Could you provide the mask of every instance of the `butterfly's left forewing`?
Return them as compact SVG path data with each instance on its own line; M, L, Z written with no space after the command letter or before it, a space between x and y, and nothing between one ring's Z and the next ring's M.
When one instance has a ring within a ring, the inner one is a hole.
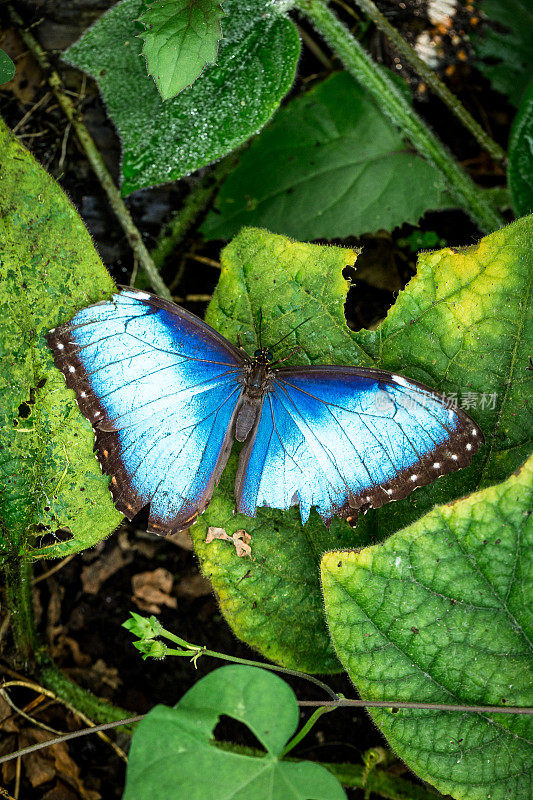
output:
M227 460L232 444L232 421L241 392L242 357L238 350L202 321L175 305L143 292L124 290L106 302L81 310L70 322L51 331L47 337L57 365L63 372L68 386L74 389L80 410L93 424L96 438L95 447L104 472L111 476L110 488L116 505L130 520L144 505L150 504L149 531L168 533L188 527L206 507Z
M391 500L401 499L418 486L426 485L439 476L469 464L473 454L484 441L477 425L461 409L451 408L428 388L407 379L381 371L342 367L311 367L307 369L279 369L264 400L261 417L253 436L242 449L236 487L237 509L253 516L257 506L286 508L299 503L302 519L306 521L313 505L328 525L334 515L349 517L359 508L378 507Z

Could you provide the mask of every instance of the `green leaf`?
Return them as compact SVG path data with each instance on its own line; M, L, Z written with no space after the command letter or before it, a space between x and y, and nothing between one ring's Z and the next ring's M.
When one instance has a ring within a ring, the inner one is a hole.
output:
M533 519L531 512L533 476L533 458L519 473L503 483L447 506L438 507L411 526L393 535L386 543L357 552L329 552L322 560L323 589L328 623L337 652L362 697L369 699L393 699L452 704L525 706L533 704L532 646L533 616L529 602L533 588ZM531 717L406 709L370 711L396 753L421 777L444 793L463 800L528 800L531 796L531 772L533 721Z
M55 366L43 335L52 327L71 318L80 308L110 296L113 286L78 215L54 180L42 169L0 121L0 273L0 360L3 366L0 375L0 548L4 554L18 553L35 545L38 531L72 530L71 538L36 551L35 555L54 557L78 551L95 544L111 532L123 517L114 508L108 488L108 478L103 476L92 451L94 439L91 425L80 415L73 393L67 390L62 376Z
M222 6L214 0L159 0L145 11L139 19L146 27L146 31L139 36L144 39L143 54L146 58L149 74L153 76L161 95L164 100L170 99L196 80L206 65L215 62L219 40L222 35L220 20L224 14Z
M531 81L525 94L519 111L514 121L510 137L509 152L508 178L511 194L513 209L517 215L533 212L533 81Z
M513 104L518 107L533 71L533 61L531 43L533 36L533 10L530 0L481 0L480 9L489 21L482 36L474 38L474 46L478 59L477 66L492 83L494 88L506 95Z
M223 475L220 486L209 507L191 531L203 570L213 583L223 611L238 636L273 660L295 668L316 672L338 671L339 667L325 627L318 572L321 555L333 547L361 546L366 543L344 522L334 519L329 533L315 511L306 527L302 527L298 508L285 512L260 508L255 519L235 513L234 487L236 458L232 458ZM287 352L300 343L304 348L293 361L351 363L355 345L344 320L343 307L347 284L341 273L344 267L353 264L357 254L353 250L297 243L256 229L245 229L222 253L222 275L207 314L207 321L233 342L240 333L244 347L251 353L256 349L260 309L263 314L263 342L274 342L306 318L310 318L286 344ZM252 559L239 558L232 544L224 541L205 542L209 527L223 527L229 535L242 528L251 534Z
M207 67L196 81L172 100L162 100L153 81L146 73L140 53L142 43L135 35L135 22L142 8L142 0L124 0L112 8L67 51L66 58L72 63L92 74L98 82L110 114L122 139L124 148L122 193L127 195L137 189L178 179L234 150L266 124L293 83L300 50L298 34L293 24L274 3L263 0L227 0L223 39L220 44L216 65Z
M4 51L0 49L0 85L4 84L10 81L14 77L15 73L15 66L13 62L9 56Z
M206 219L201 231L209 238L231 238L244 225L254 225L301 239L339 238L393 228L406 222L415 224L426 211L448 205L440 172L410 150L400 132L379 109L363 88L346 72L335 74L286 106L241 157L239 165L225 181L217 197L215 209Z
M296 729L299 714L296 698L291 688L275 674L254 667L242 666L226 666L212 672L193 686L174 708L160 705L151 710L135 731L130 749L124 800L176 800L183 797L198 800L344 800L346 796L338 780L320 765L309 762L285 762L281 760L283 748ZM264 756L254 757L214 746L213 731L222 713L247 725L265 749Z
M342 312L348 286L342 275L343 266L354 263L354 251L299 243L256 229L244 229L222 253L222 274L207 315L208 321L235 343L239 334L248 353L256 349L260 309L262 310L262 342L274 342L308 319L284 344L279 356L301 346L286 364L349 364L387 369L422 382L449 396L454 393L483 429L487 443L469 468L441 478L404 499L359 517L355 531L336 519L328 532L315 513L305 527L300 524L297 508L286 512L259 508L256 519L234 514L234 462L230 462L210 507L191 530L204 573L211 578L224 614L237 635L271 659L303 670L329 672L337 667L323 621L316 566L325 550L358 547L382 539L423 515L436 504L446 502L508 477L531 453L533 424L527 398L531 393L530 354L533 350L533 323L531 319L532 262L531 241L533 217L527 217L481 240L479 244L459 251L449 248L419 256L418 272L398 298L384 322L374 331L350 332ZM251 535L252 560L239 558L230 542L218 541L204 543L209 526L224 528L229 535L242 528Z

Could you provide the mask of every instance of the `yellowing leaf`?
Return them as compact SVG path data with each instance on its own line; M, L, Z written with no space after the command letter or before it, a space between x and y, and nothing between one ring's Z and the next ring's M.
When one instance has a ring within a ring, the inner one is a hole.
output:
M108 488L108 478L103 476L92 451L94 439L91 425L80 415L73 393L66 389L63 377L55 367L43 335L52 327L71 318L78 309L108 297L113 289L113 283L100 261L83 223L57 184L21 146L0 121L0 296L2 311L0 318L0 359L3 366L0 372L0 492L1 550L6 556L38 545L40 533L60 533L66 541L49 542L38 555L53 557L77 551L93 545L110 533L122 518L113 505Z

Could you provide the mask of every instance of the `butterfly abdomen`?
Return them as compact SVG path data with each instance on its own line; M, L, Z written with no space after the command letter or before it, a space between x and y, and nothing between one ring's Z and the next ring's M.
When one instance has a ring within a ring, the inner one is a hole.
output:
M260 415L264 397L268 389L273 371L269 367L268 363L259 358L255 358L249 362L246 372L240 407L237 411L235 426L235 437L237 441L243 442L247 439Z
M254 402L246 398L237 413L235 428L235 437L237 441L244 442L248 437L253 428L259 412L260 410L261 402L259 401Z

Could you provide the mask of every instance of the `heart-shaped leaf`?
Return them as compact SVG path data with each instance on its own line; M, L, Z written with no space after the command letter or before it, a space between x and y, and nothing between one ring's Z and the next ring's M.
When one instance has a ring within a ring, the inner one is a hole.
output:
M142 42L137 36L139 24L137 20L144 6L142 0L123 0L112 8L65 53L68 61L93 75L97 81L124 146L122 193L127 195L137 189L178 179L234 150L266 124L293 83L300 50L300 42L296 29L277 4L263 0L228 0L224 5L224 38L220 44L216 65L208 66L194 83L171 100L163 101L151 77L146 74L144 61L140 56Z
M141 15L140 20L146 27L146 31L139 36L144 39L143 54L146 58L149 74L153 76L164 100L169 99L194 82L206 65L215 61L219 41L222 35L220 20L225 13L217 0L158 0Z
M283 762L281 758L283 748L296 729L299 714L296 698L291 688L277 676L265 670L246 666L226 666L212 672L193 686L174 708L160 705L151 710L139 725L133 737L130 751L124 800L177 800L185 796L192 800L345 800L346 796L338 780L324 768L312 762ZM253 757L217 747L213 741L213 731L222 713L247 725L265 749L264 757Z
M217 197L215 209L207 218L201 229L208 238L231 238L244 225L255 225L299 239L340 238L384 229L389 230L406 222L416 223L426 211L448 205L440 172L406 146L401 133L380 110L362 87L347 73L339 73L330 77L303 96L292 100L275 118L241 157L239 165L225 181Z
M314 513L306 526L301 526L296 508L287 512L259 509L255 519L234 514L233 477L231 462L211 505L191 532L205 573L211 578L225 615L237 634L272 659L299 669L327 672L337 665L325 629L315 570L325 550L361 546L382 539L416 519L433 507L507 477L531 452L533 426L527 400L532 372L528 370L533 334L531 318L532 256L529 244L533 219L529 216L485 238L478 245L459 251L448 249L420 255L417 274L400 295L384 322L374 331L350 332L342 312L348 284L342 276L343 267L354 262L354 251L298 243L255 229L244 229L223 252L221 278L208 313L208 321L235 343L239 333L248 352L255 350L261 308L263 343L273 343L308 318L283 344L288 354L296 345L302 348L287 363L331 363L383 368L426 383L462 404L483 428L487 442L470 467L418 490L406 499L360 516L355 531L336 519L329 532ZM251 535L252 560L239 558L230 543L219 541L204 543L209 526L224 528L229 535L242 528Z
M355 552L330 552L322 560L322 580L328 624L337 653L363 698L411 700L434 703L523 706L533 705L532 643L533 621L530 600L533 589L533 457L520 472L503 483L446 506L438 507L412 525L389 538L386 543ZM531 796L531 777L533 722L531 717L498 714L382 709L370 712L396 751L418 775L444 793L463 800L528 800Z
M0 120L0 299L2 310L0 317L0 359L3 366L0 375L1 414L0 433L0 538L3 555L11 555L36 546L38 532L72 531L72 536L65 541L50 544L34 554L52 557L75 552L95 544L111 532L122 518L113 505L108 488L108 478L103 476L92 451L94 439L91 426L80 414L73 393L66 389L63 377L55 367L43 335L52 327L71 318L80 308L108 297L112 293L113 283L101 262L81 220L57 184L20 145Z

